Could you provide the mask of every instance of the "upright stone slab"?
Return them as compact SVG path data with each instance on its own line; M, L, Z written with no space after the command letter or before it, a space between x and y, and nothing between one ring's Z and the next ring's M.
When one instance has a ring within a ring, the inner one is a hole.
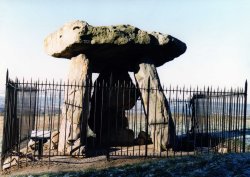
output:
M59 152L64 152L65 148L67 148L68 144L74 145L73 144L80 136L80 127L86 127L86 123L89 116L89 108L90 92L89 87L84 87L88 85L87 79L91 76L89 65L89 59L85 55L81 54L72 58L70 61L70 67L68 77L68 81L71 86L67 87L65 91L64 100L64 104L62 110L62 117L60 129L59 141L58 148ZM81 129L83 136L86 130ZM84 84L85 86L81 87L78 86ZM80 125L83 124L83 126Z
M167 147L173 145L173 141L175 137L175 129L170 110L168 102L163 92L157 72L155 65L154 65L151 60L143 60L141 64L139 64L139 68L137 72L135 72L135 78L139 88L141 92L142 100L145 108L146 114L148 114L149 129L151 132L152 140L157 151L166 150ZM148 85L148 81L150 78L150 92L147 91ZM147 108L148 104L147 104L149 100L149 109ZM149 97L147 96L149 92ZM149 110L149 112L146 111Z

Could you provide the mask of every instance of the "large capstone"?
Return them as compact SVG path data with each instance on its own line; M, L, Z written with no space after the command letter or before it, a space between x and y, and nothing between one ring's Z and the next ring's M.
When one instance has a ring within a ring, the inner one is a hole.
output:
M114 67L122 67L128 71L133 71L137 70L140 58L151 58L156 67L163 65L166 62L170 61L184 53L187 45L174 37L156 32L149 33L131 25L101 26L94 27L83 21L74 21L66 24L61 28L47 37L44 42L45 52L54 57L70 59L80 54L85 54L90 60L90 62L93 67L93 72L97 72L99 73L105 68L111 65Z

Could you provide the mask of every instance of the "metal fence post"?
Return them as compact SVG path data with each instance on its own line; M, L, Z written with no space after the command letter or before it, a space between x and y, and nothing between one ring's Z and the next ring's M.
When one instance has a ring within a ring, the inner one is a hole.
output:
M243 128L243 153L245 152L246 146L246 120L247 106L247 92L248 86L247 79L245 83L244 98L244 120L243 125L244 123Z
M109 162L110 158L110 145L111 147L110 142L111 133L110 126L111 122L110 118L111 112L110 108L111 102L112 89L113 79L113 73L111 73L109 83L107 83L108 99L108 108L109 106L108 113L108 131L107 138L108 136L107 141L106 154L106 158Z
M150 78L148 78L148 82L147 93L148 94L147 97L147 107L146 122L146 136L145 151L145 158L147 157L148 153L148 132L149 120L148 122L149 118L149 112L150 98Z
M14 91L14 95L13 93L14 99L13 112L12 116L14 116L10 119L13 119L13 128L12 126L13 130L11 131L13 131L11 139L14 140L15 148L14 146L14 150L18 151L17 150L16 148L18 147L17 143L18 145L18 139L19 135L18 134L19 130L18 132L19 126L17 116L17 101L18 97L17 99L18 87L18 81L16 78L15 82L14 87L15 85ZM13 144L13 143L11 144L12 146Z
M7 111L8 101L9 101L7 97L8 97L8 90L9 76L9 72L7 68L6 75L5 91L5 99L4 114L3 127L3 131L1 132L2 134L2 146L0 146L1 150L0 148L1 152L0 157L1 158L0 161L0 166L1 170L3 170L2 167L3 167L4 157L5 154L3 154L3 150L6 150L5 143L6 139L5 141L4 135L5 136L4 132L6 131L6 127L5 126L7 119Z

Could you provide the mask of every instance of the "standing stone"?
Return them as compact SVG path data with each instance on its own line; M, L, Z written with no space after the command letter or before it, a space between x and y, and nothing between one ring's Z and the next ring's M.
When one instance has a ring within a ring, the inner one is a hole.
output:
M151 132L152 140L157 151L166 150L166 148L172 145L175 137L175 129L170 110L168 102L163 92L157 72L156 68L151 60L143 60L141 64L139 64L139 69L135 74L135 78L139 88L140 88L142 99L145 109L146 114L148 114L148 118L149 126ZM150 81L149 104L149 113L147 113L148 93L147 89L148 87L149 79Z
M89 87L84 87L89 85L88 79L91 75L89 65L89 59L85 55L81 54L72 58L70 61L70 68L68 76L68 80L70 85L65 91L64 101L65 100L62 110L62 117L60 129L59 141L58 148L59 152L64 152L64 148L67 147L66 142L71 145L80 137L80 127L83 123L83 128L86 127L86 122L89 116L89 106L90 92ZM82 129L81 132L86 135L86 129L84 130ZM78 86L83 84L85 86Z

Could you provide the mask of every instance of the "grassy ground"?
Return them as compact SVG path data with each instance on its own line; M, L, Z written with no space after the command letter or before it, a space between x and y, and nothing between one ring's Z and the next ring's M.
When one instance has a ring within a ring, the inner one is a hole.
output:
M22 175L25 176L33 177L42 176L46 177L49 176L53 177L62 176L68 177L73 176L82 176L91 177L98 176L96 177L109 176L145 176L150 177L157 176L169 176L196 177L209 176L224 177L237 176L246 177L250 176L250 154L233 154L217 155L195 156L178 157L165 159L147 160L142 160L138 163L130 164L123 164L113 167L103 168L95 170L95 166L82 170L81 168L77 171L68 171L60 172L59 168L57 172L48 173L32 174Z

